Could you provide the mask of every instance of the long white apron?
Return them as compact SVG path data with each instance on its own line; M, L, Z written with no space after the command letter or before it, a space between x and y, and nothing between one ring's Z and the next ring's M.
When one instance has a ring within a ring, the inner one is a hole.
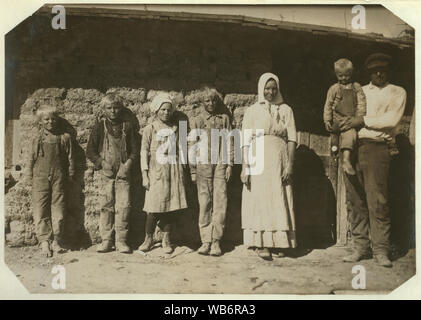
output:
M288 162L288 152L287 143L282 137L271 135L264 135L253 140L249 150L249 159L255 153L256 147L256 139L262 139L264 143L264 157L263 161L264 165L262 173L257 175L251 175L251 186L250 190L245 186L243 187L242 200L242 227L244 231L244 244L250 246L276 248L285 248L296 247L295 226L292 186L291 184L285 185L282 181L282 172L286 169Z

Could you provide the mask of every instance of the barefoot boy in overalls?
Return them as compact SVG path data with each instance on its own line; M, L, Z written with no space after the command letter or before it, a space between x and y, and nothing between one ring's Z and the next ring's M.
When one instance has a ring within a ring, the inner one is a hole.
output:
M32 150L30 155L27 174L29 179L32 180L32 204L36 235L41 247L42 253L45 257L51 257L53 253L61 253L66 251L62 246L66 206L65 203L65 197L66 185L73 177L75 165L74 164L72 139L69 134L64 132L58 125L58 114L56 108L48 105L43 105L37 110L36 114L40 124L41 129L38 135L34 139L32 143Z
M94 126L89 139L86 153L88 159L94 163L96 170L100 170L103 188L102 211L101 209L99 226L102 242L97 249L98 252L108 252L114 249L114 232L115 234L115 248L122 253L130 253L131 249L127 243L127 239L129 228L129 216L131 207L130 196L130 178L132 165L136 161L138 152L138 144L136 140L135 130L131 121L123 118L122 113L123 105L117 96L113 94L107 94L101 101L105 117Z
M339 81L329 88L325 105L323 118L327 132L339 133L339 148L342 155L343 164L343 168L346 173L350 175L355 175L356 173L351 163L351 152L355 149L357 138L357 132L354 128L343 131L340 130L341 120L348 116L364 116L366 113L366 99L360 83L350 81L352 78L353 67L352 62L347 59L340 59L334 63L335 72L338 80Z

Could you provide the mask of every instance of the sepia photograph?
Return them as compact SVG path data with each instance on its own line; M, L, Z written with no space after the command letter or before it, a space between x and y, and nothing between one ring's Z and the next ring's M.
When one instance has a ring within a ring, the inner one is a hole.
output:
M5 265L30 294L144 294L341 295L388 295L416 275L415 173L415 28L383 5L362 3L319 5L253 4L120 4L78 3L44 4L5 33L4 201L3 206ZM251 313L254 308L245 305L239 311Z

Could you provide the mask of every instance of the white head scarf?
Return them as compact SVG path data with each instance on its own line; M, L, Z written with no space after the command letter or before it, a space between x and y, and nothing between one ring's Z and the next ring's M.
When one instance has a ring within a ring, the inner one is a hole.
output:
M278 105L283 103L283 98L280 92L279 87L279 79L275 74L269 73L264 73L260 78L258 84L258 99L259 103L270 103L265 99L264 94L264 89L268 81L272 79L275 80L278 90L278 91L274 99L270 104L274 104Z
M150 106L150 109L152 113L157 113L161 107L164 103L170 103L171 105L171 110L174 111L174 106L172 101L168 93L161 93L154 97Z

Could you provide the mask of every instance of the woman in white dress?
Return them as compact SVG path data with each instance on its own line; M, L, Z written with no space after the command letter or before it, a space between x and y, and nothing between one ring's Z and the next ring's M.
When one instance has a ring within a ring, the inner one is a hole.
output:
M292 110L288 105L284 103L279 88L279 80L277 76L271 73L265 73L260 77L258 85L258 102L248 108L245 113L242 126L243 134L243 167L241 175L241 179L244 185L242 196L242 224L244 240L244 244L250 247L254 247L261 258L268 260L272 260L272 252L279 251L278 256L284 256L283 249L296 247L295 223L292 188L292 176L297 137L294 118ZM259 143L263 143L264 149L259 151ZM259 170L259 160L263 165L263 170ZM253 164L253 158L257 159Z

